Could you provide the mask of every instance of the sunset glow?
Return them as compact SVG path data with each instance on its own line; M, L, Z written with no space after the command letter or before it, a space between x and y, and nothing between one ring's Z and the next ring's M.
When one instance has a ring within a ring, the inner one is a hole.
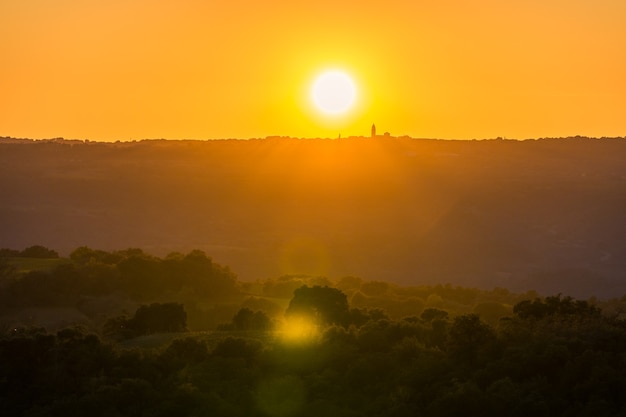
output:
M391 1L384 4L325 0L303 3L274 0L267 2L235 1L231 2L167 1L88 2L31 0L0 2L0 53L4 60L0 70L0 135L37 138L63 137L99 140L123 140L149 138L250 138L284 134L294 137L330 137L368 134L372 122L393 135L441 138L521 138L570 135L619 136L626 132L623 104L626 93L626 30L626 2L616 0L480 1L410 2ZM332 120L311 103L311 82L328 68L343 68L355 82L357 96L349 112Z

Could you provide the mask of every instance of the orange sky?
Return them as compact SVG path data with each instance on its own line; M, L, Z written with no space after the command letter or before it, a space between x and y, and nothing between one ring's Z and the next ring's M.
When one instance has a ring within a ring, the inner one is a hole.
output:
M416 0L375 2L330 0L309 1L175 0L5 0L0 2L0 136L43 138L58 137L99 140L123 140L149 138L244 138L284 135L299 137L367 135L373 121L381 132L416 137L463 138L571 136L626 136L626 0ZM359 91L359 105L349 116L330 121L311 109L308 89L317 72L330 67L343 69L353 75Z

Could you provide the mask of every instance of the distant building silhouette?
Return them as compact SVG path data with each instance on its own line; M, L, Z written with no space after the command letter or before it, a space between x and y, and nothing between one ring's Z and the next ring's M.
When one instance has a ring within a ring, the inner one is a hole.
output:
M376 128L375 124L372 124L371 131L371 137L374 138L376 137Z

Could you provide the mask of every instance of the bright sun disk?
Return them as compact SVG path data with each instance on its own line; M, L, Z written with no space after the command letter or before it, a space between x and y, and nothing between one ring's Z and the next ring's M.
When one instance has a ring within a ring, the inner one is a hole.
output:
M355 101L356 95L356 88L350 76L343 71L335 70L329 70L319 75L313 84L312 89L312 98L315 105L319 110L327 114L334 115L344 113L352 107Z

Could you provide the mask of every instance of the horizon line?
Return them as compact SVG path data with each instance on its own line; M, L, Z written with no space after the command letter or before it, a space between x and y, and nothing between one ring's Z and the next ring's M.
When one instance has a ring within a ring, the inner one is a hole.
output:
M547 136L531 138L510 138L501 136L489 138L446 138L424 137L412 137L408 135L401 135L397 136L386 133L372 137L373 136L319 137L297 137L285 135L271 135L263 137L259 137L239 138L235 137L221 138L207 138L203 139L195 138L184 138L180 139L166 138L146 138L122 140L121 139L103 140L84 139L59 137L41 138L14 137L12 136L0 136L0 143L4 143L16 141L43 142L69 142L92 143L135 143L147 141L194 142L225 141L232 140L240 141L257 140L275 140L279 139L290 140L331 140L336 141L361 139L359 140L392 140L396 139L407 140L443 141L531 141L553 139L588 139L592 140L609 139L626 139L626 136L588 136L584 135L554 136Z

